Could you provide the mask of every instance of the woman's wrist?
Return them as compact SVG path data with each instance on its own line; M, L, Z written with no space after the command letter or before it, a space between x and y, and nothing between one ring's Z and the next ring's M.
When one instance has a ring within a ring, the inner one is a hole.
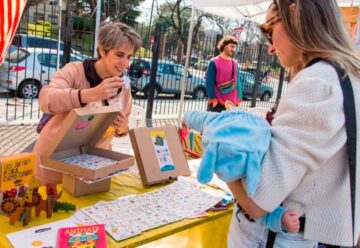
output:
M91 102L99 100L96 98L96 94L94 93L92 88L88 88L90 89L85 89L81 90L80 95L81 103L84 104Z

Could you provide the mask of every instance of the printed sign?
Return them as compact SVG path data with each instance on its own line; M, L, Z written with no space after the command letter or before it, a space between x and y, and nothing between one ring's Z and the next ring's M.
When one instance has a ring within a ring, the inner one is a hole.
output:
M159 163L160 169L163 172L175 170L175 166L172 160L168 144L165 136L165 132L163 131L154 131L150 133L153 143L155 150L156 155Z
M31 180L34 174L35 162L35 154L31 153L24 153L21 154L5 157L0 158L1 170L1 189L3 192L7 190L15 188L19 186L28 184Z

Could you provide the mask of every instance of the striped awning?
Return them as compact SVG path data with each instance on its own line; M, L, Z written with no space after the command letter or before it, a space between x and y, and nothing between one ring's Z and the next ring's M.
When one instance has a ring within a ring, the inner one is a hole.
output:
M2 63L4 58L13 38L20 20L23 11L27 0L0 0L0 64Z

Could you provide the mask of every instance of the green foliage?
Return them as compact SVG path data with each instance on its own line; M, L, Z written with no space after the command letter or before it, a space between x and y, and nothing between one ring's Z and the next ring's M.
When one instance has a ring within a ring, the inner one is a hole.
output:
M106 1L102 1L101 11L102 13L102 20L106 18L112 21L120 21L125 23L131 26L136 24L136 19L141 13L141 11L137 9L144 0L108 0ZM95 19L96 5L96 1L92 0L73 0L73 4L75 8L75 12L74 12L76 16L80 17L85 14L89 16L93 19Z
M60 210L67 212L71 211L75 211L76 209L76 205L72 204L72 203L56 201L53 207L53 211L56 212Z
M91 31L95 29L95 24L91 17L87 15L83 15L81 16L75 16L73 20L73 30Z

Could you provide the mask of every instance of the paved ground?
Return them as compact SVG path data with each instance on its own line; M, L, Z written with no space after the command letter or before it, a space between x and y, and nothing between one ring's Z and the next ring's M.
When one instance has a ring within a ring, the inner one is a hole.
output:
M20 152L31 151L35 141L38 135L36 131L36 124L4 124L0 126L0 156L6 156ZM113 138L113 149L117 151L127 153L131 145L128 136L123 138ZM165 120L153 120L152 123L153 126L162 126L168 124L176 125L177 122L176 119L167 119Z

